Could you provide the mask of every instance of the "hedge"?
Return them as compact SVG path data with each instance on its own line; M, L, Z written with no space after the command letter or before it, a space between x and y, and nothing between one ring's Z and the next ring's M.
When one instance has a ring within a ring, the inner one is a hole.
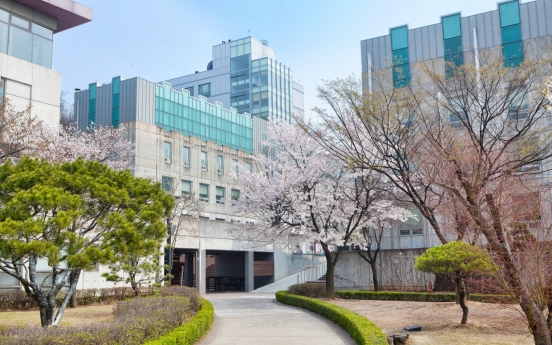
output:
M295 295L285 291L280 291L276 293L276 298L278 302L302 308L316 313L332 321L341 327L350 334L357 344L362 345L388 345L387 337L380 328L365 317L346 309L321 300Z
M340 290L335 293L336 297L344 299L384 300L403 301L437 302L456 302L456 294L452 293L429 293L407 292L386 292L360 291L348 291ZM470 294L470 300L473 301L489 303L515 303L514 299L510 296L506 295L495 295L487 294L483 295L477 294Z
M214 319L214 306L207 300L201 297L202 305L200 310L186 323L176 328L164 336L163 336L156 340L146 342L144 345L191 345L193 344L204 336L210 328Z

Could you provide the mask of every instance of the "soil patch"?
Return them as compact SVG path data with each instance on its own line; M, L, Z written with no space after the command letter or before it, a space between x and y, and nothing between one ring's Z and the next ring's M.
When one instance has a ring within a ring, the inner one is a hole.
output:
M525 326L525 319L519 306L472 302L468 302L469 316L467 325L460 325L462 313L460 306L453 302L416 302L394 301L350 300L337 299L330 302L356 312L367 317L383 330L387 334L401 333L404 326L417 325L422 327L422 332L410 334L408 345L428 344L433 345L441 344L455 345L498 344L503 345L534 344L533 338Z
M67 308L61 320L61 325L73 326L87 324L110 319L113 315L114 304L109 305L103 305L85 306L74 308ZM40 326L40 316L38 310L34 310L30 311L0 312L0 325L9 327L14 326L20 327L25 326Z

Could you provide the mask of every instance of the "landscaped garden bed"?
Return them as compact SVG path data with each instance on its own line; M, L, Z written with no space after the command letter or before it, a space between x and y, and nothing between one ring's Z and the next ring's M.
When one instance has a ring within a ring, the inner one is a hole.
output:
M174 332L179 332L181 336L179 342L174 342L157 341L150 344L192 344L208 330L212 322L213 309L209 302L202 300L196 290L191 288L163 288L155 296L140 297L117 303L113 309L113 316L107 320L83 324L63 325L46 329L40 327L18 326L11 326L0 328L0 345L17 345L26 344L49 345L134 345L165 338Z

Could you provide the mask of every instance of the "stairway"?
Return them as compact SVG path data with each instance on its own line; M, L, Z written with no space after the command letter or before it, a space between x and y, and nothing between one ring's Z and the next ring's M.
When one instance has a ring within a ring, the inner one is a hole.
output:
M215 275L215 264L212 264L206 267L206 277L214 277ZM207 279L207 291L215 291L216 287L216 283L214 279Z
M317 279L318 280L310 281L305 282L307 283L314 283L325 284L326 282L326 274L324 274L324 275Z

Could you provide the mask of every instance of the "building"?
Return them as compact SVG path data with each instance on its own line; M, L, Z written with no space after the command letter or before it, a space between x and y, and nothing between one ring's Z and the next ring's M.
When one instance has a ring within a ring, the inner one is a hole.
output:
M92 9L71 0L61 0L53 2L48 2L37 0L0 0L0 76L2 80L0 87L0 93L19 111L31 106L31 116L36 116L42 119L46 124L55 125L59 124L61 76L59 72L52 70L52 62L54 34L67 30L88 22L92 20Z
M264 119L275 118L290 120L290 114L302 117L304 113L303 92L303 86L293 80L293 74L290 68L277 61L275 51L268 47L268 42L264 40L259 41L251 37L247 37L237 40L228 40L212 47L212 60L207 65L207 71L197 71L193 74L167 80L177 92L187 88L191 96L205 96L211 102L220 102L226 108L235 107L240 114L246 112Z
M551 52L552 42L552 0L539 0L522 3L516 0L498 2L496 10L464 17L459 13L446 14L440 17L441 22L419 28L409 28L407 24L388 29L390 34L361 41L361 61L364 92L371 92L377 81L374 77L376 72L384 74L391 83L389 87L400 88L410 84L420 70L420 62L437 62L431 66L442 66L443 72L448 74L452 65L475 64L478 56L501 56L505 67L516 67L526 58L537 58ZM415 212L419 220L399 224L386 235L382 242L382 249L396 250L394 255L384 254L388 270L382 280L384 285L401 286L401 282L395 278L403 275L397 272L413 272L413 257L420 254L419 250L441 244L432 228L419 212ZM349 260L345 258L336 269L336 285L346 287L368 287L372 284L368 268L360 271L358 267L368 265L352 254ZM427 276L411 274L406 285L427 285ZM460 119L451 115L450 119L451 123ZM521 106L512 113L517 114Z
M0 96L14 106L15 111L21 111L31 106L30 115L38 117L46 123L52 125L59 125L60 109L60 99L61 77L60 73L52 69L52 59L54 34L67 30L88 22L92 20L92 9L71 0L60 0L49 2L38 0L0 0ZM0 289L17 289L21 286L16 279L4 273L0 273ZM47 270L47 265L39 264Z
M88 89L75 93L75 119L80 129L98 126L117 126L123 123L128 126L130 139L136 144L133 168L135 175L161 182L164 189L178 197L195 193L205 205L205 210L198 222L189 227L194 230L178 237L172 253L174 282L197 287L203 293L207 290L238 289L249 291L288 276L318 262L320 257L313 255L293 254L289 250L273 245L244 242L233 239L226 231L233 221L255 221L251 219L238 219L232 216L232 199L239 197L239 186L227 173L232 169L237 169L238 163L248 169L255 169L250 155L260 144L261 136L258 132L264 130L267 121L246 113L239 113L235 108L225 109L220 102L210 103L205 96L192 97L188 90L177 91L168 83L157 84L138 78L124 79L117 77L107 84L91 83ZM103 279L100 274L107 271L107 267L99 267L95 272L84 272L84 276L79 283L78 288L114 286Z

